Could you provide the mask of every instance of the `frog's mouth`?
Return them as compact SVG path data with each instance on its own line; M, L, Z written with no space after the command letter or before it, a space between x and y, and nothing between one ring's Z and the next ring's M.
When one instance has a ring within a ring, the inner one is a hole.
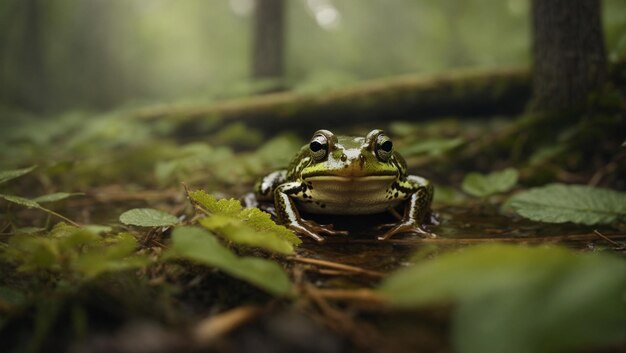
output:
M316 183L335 182L355 183L364 182L381 182L390 181L396 179L396 174L382 174L380 175L354 176L325 175L317 175L305 177L304 180L310 182Z

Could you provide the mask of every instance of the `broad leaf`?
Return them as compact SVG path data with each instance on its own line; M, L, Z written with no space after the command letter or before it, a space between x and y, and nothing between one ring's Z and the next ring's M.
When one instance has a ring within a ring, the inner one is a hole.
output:
M275 295L288 295L291 291L291 284L285 271L276 263L265 259L250 257L239 257L224 246L212 235L201 228L189 227L177 227L172 234L172 244L166 255L168 257L182 258L205 265L216 267L233 276L248 282Z
M478 173L470 173L466 175L462 183L463 191L471 195L479 197L484 197L499 193L502 193L510 190L516 185L518 178L518 171L512 168L508 168L501 171L493 172L486 175Z
M0 171L0 184L4 183L10 180L17 178L30 172L36 168L36 166L32 166L30 167L21 169L4 171Z
M452 334L455 350L462 353L477 352L545 353L575 350L603 346L626 341L626 303L623 298L626 288L626 262L616 257L602 254L580 254L563 248L551 247L535 248L505 245L486 245L444 255L397 272L386 279L380 289L394 306L411 308L452 301L458 303L453 314Z
M235 244L262 248L274 252L285 254L293 254L293 245L301 244L301 240L292 232L283 226L276 224L271 218L269 214L255 208L243 209L238 200L230 199L218 200L203 191L188 192L191 199L207 211L208 216L199 222L202 226L231 241Z
M123 224L130 225L149 227L171 226L179 223L178 218L165 212L159 210L148 208L138 208L127 211L120 215L119 219Z
M200 224L207 229L217 233L226 239L236 244L261 248L274 252L284 254L293 254L293 247L291 243L283 239L268 231L259 231L249 226L244 222L236 218L220 215L213 215L200 220Z
M589 225L610 223L620 219L626 221L626 193L606 189L580 185L551 184L543 187L533 188L516 194L506 203L522 216L533 220L552 223L558 223L571 222Z

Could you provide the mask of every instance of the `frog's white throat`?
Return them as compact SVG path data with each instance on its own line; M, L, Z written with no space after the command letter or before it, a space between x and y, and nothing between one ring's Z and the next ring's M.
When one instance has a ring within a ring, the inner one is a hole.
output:
M402 199L390 199L390 195L394 195L391 189L396 179L396 175L373 175L358 177L335 176L330 175L326 176L316 176L307 178L306 182L310 187L306 192L307 198L304 194L297 196L299 206L303 211L313 213L320 213L354 215L371 214L383 212L390 207L395 207Z

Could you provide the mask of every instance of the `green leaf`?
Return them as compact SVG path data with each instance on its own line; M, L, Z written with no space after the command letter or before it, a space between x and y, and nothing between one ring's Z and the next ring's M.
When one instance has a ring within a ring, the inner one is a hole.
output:
M74 193L60 192L58 193L54 193L41 196L37 197L32 200L39 203L53 202L62 200L72 196L85 195L82 193Z
M165 257L182 258L202 264L218 268L235 277L248 282L275 295L288 295L291 291L291 284L285 271L276 263L265 259L250 257L239 257L224 246L212 235L203 229L192 227L177 227L172 234L172 244Z
M236 215L243 209L240 202L235 199L220 199L219 201L213 196L209 194L202 190L196 190L188 193L190 199L194 201L205 209L208 213L212 214L223 215L229 215L233 216Z
M302 243L302 240L289 229L281 225L276 224L271 218L270 214L257 208L248 208L243 210L238 214L239 218L246 222L246 224L260 232L270 232L287 241L294 245L298 245Z
M239 201L234 199L223 199L219 200L203 191L191 191L188 197L206 210L209 216L200 220L200 224L207 229L212 231L238 245L242 245L262 248L274 252L285 254L293 254L293 245L301 244L301 240L292 232L283 226L276 224L271 218L269 214L255 208L243 209Z
M18 264L18 270L23 271L33 271L39 269L59 269L60 265L59 259L61 255L57 241L48 238L35 236L28 234L19 234L11 237L8 242L9 246L5 248L1 255L2 259L8 262Z
M84 225L84 228L93 233L96 234L110 233L113 230L112 227L108 226L92 224L88 225Z
M149 262L149 258L144 255L134 255L135 250L138 246L136 239L130 233L119 233L116 237L104 239L110 244L106 246L101 246L96 249L93 249L82 254L72 263L72 269L77 272L81 273L87 278L93 278L104 272L109 272L122 271L146 266Z
M32 272L40 270L56 271L66 275L71 274L79 275L84 279L91 279L104 272L121 271L144 266L149 263L149 258L145 255L136 255L135 251L138 246L136 239L130 234L122 233L115 236L102 237L85 229L61 223L56 225L48 235L42 236L18 234L9 238L9 245L0 254L3 260L16 264L19 270Z
M32 166L27 168L21 169L4 171L0 171L0 184L4 183L10 180L17 178L30 172L36 168L36 166Z
M199 223L207 229L217 233L226 239L236 244L241 245L262 248L274 252L284 254L293 254L293 247L291 243L286 240L281 238L270 232L259 231L249 226L242 221L233 217L221 215L214 215L200 220Z
M559 223L570 222L590 225L611 223L619 219L626 220L626 193L606 189L580 185L551 184L543 187L534 188L518 193L511 197L506 204L522 216L533 220L552 223Z
M452 301L457 303L453 314L452 337L455 350L461 353L478 352L544 353L577 350L603 346L626 341L626 301L622 298L626 290L626 262L619 258L603 254L580 254L560 247L543 247L539 248L505 245L484 245L444 255L392 274L381 284L380 291L397 307L411 308Z
M516 169L508 168L501 171L493 172L487 175L476 173L470 173L466 175L462 183L462 189L468 194L479 197L484 197L499 193L502 193L510 190L516 185L519 173Z
M165 212L159 210L148 208L138 208L129 210L120 215L119 219L123 224L147 227L157 227L174 225L179 223L178 218Z
M4 195L0 194L0 198L2 198L6 200L7 201L24 206L30 208L41 208L41 205L36 202L36 201L26 198L18 196L12 195Z

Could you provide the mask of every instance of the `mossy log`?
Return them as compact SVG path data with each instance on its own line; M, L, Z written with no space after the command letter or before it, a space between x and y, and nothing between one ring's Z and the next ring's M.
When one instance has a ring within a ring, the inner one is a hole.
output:
M176 124L178 132L188 135L200 134L215 127L214 121L241 121L250 126L275 131L276 127L300 130L307 130L356 124L400 120L414 121L439 116L482 116L498 114L516 114L523 110L530 96L530 75L527 69L517 68L510 69L458 71L429 76L412 75L369 81L350 87L319 94L304 94L293 92L274 93L204 105L181 107L157 107L141 111L137 116L141 119L153 120L166 119Z

